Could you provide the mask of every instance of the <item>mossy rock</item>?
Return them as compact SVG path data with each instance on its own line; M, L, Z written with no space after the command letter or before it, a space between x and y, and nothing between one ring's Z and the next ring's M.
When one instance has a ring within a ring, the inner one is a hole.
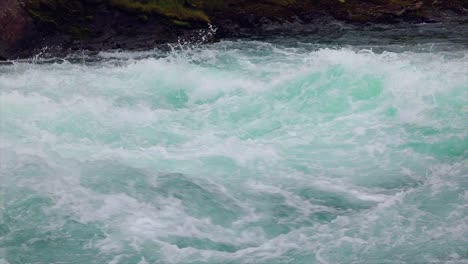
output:
M110 5L121 9L130 11L135 12L139 12L151 14L158 14L166 17L173 18L180 21L185 21L189 20L210 23L210 19L206 13L201 10L193 8L189 6L188 2L180 0L148 0L144 1L134 0L109 0Z

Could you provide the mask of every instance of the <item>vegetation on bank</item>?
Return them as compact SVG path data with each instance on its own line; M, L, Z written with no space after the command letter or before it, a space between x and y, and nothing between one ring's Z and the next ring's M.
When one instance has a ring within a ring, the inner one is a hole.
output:
M452 16L466 17L468 6L468 0L293 0L0 0L6 8L0 9L0 24L5 32L0 35L0 57L12 57L15 52L32 53L35 48L55 46L65 49L88 49L98 50L110 48L137 48L154 47L154 45L176 41L181 37L187 39L200 34L200 30L207 30L207 22L218 28L215 38L246 36L260 33L271 24L273 29L284 22L297 22L299 30L309 23L325 18L329 18L354 23L371 23L424 22L437 21ZM285 32L291 28L284 27Z

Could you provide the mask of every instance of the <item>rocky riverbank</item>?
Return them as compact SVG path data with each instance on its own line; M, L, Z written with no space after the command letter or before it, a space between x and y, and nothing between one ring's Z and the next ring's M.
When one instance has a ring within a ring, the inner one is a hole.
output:
M171 0L7 0L2 0L0 4L0 59L6 60L31 56L45 50L54 55L61 55L78 50L96 51L114 49L146 49L165 44L180 41L189 41L204 42L233 37L244 37L281 32L312 32L334 21L359 24L414 22L439 22L456 21L456 23L466 23L468 15L468 1L462 0L286 0Z

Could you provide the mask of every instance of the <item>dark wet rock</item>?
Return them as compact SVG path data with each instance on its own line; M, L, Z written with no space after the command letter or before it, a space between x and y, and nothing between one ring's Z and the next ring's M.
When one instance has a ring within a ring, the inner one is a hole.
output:
M325 27L332 28L339 22L363 24L411 22L435 22L455 20L466 24L468 11L468 1L462 0L336 0L177 0L170 1L154 0L2 0L0 4L0 60L28 57L38 53L57 55L63 55L78 50L98 51L113 49L125 49L136 50L153 48L166 43L187 42L208 42L231 37L248 37L262 35L301 32L313 33Z
M0 2L0 60L5 60L15 54L21 54L21 51L27 49L28 44L27 41L28 38L33 38L34 32L33 20L21 7L17 0L4 0Z

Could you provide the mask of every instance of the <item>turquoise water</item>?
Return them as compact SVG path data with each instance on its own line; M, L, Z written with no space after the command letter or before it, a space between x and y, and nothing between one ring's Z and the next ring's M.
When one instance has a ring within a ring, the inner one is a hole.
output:
M287 43L248 40L223 42L199 47L187 47L169 52L160 51L101 53L96 56L45 63L18 62L0 67L1 117L1 139L0 263L268 263L468 263L468 48L441 44L401 46L390 44L373 47L354 45L314 45L292 40Z

